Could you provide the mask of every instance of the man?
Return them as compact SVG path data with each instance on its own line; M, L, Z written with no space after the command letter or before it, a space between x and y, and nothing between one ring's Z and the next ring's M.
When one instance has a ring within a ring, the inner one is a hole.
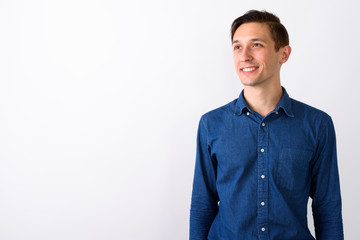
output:
M287 32L277 16L267 12L251 10L234 21L231 30L233 54L236 71L244 87L239 98L222 107L209 112L202 116L199 125L197 140L197 149L190 218L190 239L228 239L232 240L239 239L304 240L314 239L307 226L307 202L311 196L316 239L336 240L343 239L343 233L340 189L337 163L335 134L332 120L326 113L290 98L280 82L280 68L289 58L291 51Z

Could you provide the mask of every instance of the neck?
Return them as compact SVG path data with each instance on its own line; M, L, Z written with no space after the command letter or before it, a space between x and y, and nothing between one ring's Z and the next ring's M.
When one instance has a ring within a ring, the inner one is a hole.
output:
M251 108L253 110L258 113L262 116L265 117L269 113L275 109L281 98L283 93L280 82L276 85L267 86L266 88L250 86L245 86L244 89L244 96L245 100L247 103Z

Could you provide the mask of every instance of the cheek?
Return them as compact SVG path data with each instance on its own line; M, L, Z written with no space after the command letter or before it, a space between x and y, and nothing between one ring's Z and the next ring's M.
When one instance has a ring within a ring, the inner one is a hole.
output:
M238 63L237 59L234 58L234 65L237 71L238 67Z
M240 64L239 57L235 54L234 53L233 58L235 66L238 66Z
M261 57L261 61L265 64L269 66L270 65L275 65L279 62L280 56L276 54L272 54L268 53L270 54L265 54L262 56Z

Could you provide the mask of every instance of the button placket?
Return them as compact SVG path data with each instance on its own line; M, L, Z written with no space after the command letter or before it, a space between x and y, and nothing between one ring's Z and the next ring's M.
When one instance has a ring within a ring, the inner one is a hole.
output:
M268 148L269 144L268 135L268 129L269 127L268 122L259 122L258 137L258 144L259 148L258 157L258 196L257 200L258 206L258 216L257 214L258 223L259 239L268 239L267 227L268 221L268 204L266 204L268 201L268 180L265 176L268 171Z

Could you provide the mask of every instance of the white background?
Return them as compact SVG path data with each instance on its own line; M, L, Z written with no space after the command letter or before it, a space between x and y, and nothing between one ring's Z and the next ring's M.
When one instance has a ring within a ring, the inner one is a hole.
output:
M198 122L202 114L237 98L242 88L233 68L229 28L233 20L250 9L265 9L278 15L288 30L293 51L289 60L282 68L282 83L292 97L326 111L332 116L337 132L339 164L343 202L345 239L359 239L357 224L360 220L359 167L359 57L359 5L356 0L330 1L208 1L177 1L155 0L122 1L78 0L40 1L2 0L0 4L0 240L99 239L155 239L188 239L189 210L195 155L195 141Z

